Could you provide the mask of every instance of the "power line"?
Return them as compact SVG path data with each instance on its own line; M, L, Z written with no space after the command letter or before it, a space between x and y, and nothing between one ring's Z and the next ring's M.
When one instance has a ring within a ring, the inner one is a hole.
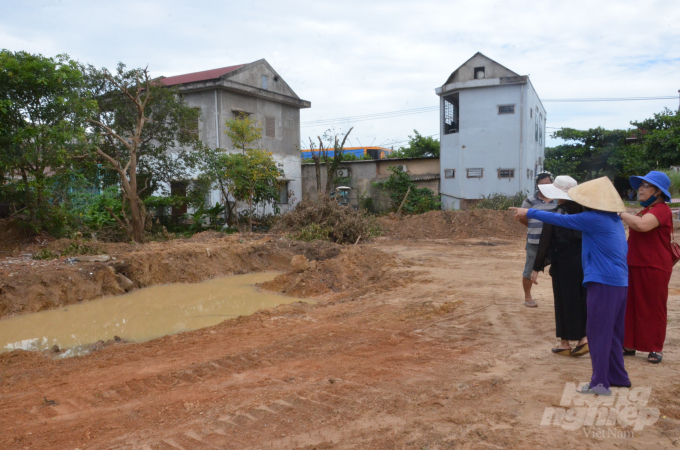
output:
M662 96L660 97L639 97L617 98L585 98L563 99L550 99L540 100L543 102L593 102L616 101L641 101L650 100L673 99L677 99L677 96Z
M352 116L328 119L324 119L302 122L301 128L345 123L346 122L358 122L388 118L398 117L408 115L439 111L440 106L433 106L402 110L390 111L357 116ZM660 96L658 97L638 97L616 98L589 98L555 99L543 99L542 102L560 102L564 103L585 102L606 102L662 100L675 99L679 97L675 96Z

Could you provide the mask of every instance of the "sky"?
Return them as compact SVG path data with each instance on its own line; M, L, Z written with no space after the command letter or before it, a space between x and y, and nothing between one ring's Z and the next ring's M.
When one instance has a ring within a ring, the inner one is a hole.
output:
M168 76L251 62L265 58L301 98L312 102L312 108L301 110L301 138L306 143L330 128L339 134L354 126L348 140L351 146L378 145L400 147L415 130L439 138L438 110L371 120L349 119L311 126L304 123L437 106L439 101L434 91L458 67L478 51L522 75L529 75L540 99L657 97L675 96L666 100L611 102L546 102L548 133L560 127L585 128L629 128L631 120L643 120L668 107L677 110L680 85L680 2L667 1L483 1L295 1L251 1L245 2L110 0L106 2L69 0L21 1L0 0L0 48L52 56L62 53L82 62L113 69L120 60L130 67L148 67L153 76ZM560 141L548 138L548 147Z

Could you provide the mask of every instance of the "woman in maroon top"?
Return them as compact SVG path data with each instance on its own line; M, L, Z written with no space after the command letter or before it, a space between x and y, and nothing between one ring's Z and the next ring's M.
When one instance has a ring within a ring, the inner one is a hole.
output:
M629 227L628 250L629 282L625 321L624 355L634 355L636 350L649 352L648 361L657 364L662 360L667 323L667 309L668 287L673 266L670 244L673 224L671 209L664 201L670 201L670 180L666 174L654 170L643 177L639 176L630 177L630 183L638 192L638 197L644 209L636 215L621 212L621 218Z

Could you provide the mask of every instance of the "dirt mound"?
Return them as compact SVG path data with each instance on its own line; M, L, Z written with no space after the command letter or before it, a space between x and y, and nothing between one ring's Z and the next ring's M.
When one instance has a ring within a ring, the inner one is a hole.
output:
M195 234L188 239L191 242L204 242L210 240L227 238L228 236L227 234L219 231L209 230L211 231L206 231Z
M405 272L389 271L398 265L394 256L389 255L374 248L364 247L350 247L342 249L339 255L335 258L310 264L310 268L301 273L296 269L277 277L273 280L262 285L262 289L299 297L310 297L333 292L341 292L350 296L357 296L369 291L373 293L380 292L404 285L412 280L412 275Z
M379 218L378 221L385 231L384 235L398 239L462 239L488 237L513 239L522 237L526 235L526 228L513 219L514 212L508 211L484 210L469 210L467 211L431 211L424 214L409 216L401 220L392 216Z

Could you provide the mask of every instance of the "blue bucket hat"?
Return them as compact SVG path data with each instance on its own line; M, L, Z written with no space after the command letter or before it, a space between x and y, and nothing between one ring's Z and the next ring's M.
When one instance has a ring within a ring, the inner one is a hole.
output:
M671 182L669 178L665 173L658 171L650 171L647 175L643 176L631 176L629 179L631 186L636 190L638 190L641 183L645 181L655 186L661 190L663 194L666 201L670 202L671 198L670 194L668 190L670 186Z

